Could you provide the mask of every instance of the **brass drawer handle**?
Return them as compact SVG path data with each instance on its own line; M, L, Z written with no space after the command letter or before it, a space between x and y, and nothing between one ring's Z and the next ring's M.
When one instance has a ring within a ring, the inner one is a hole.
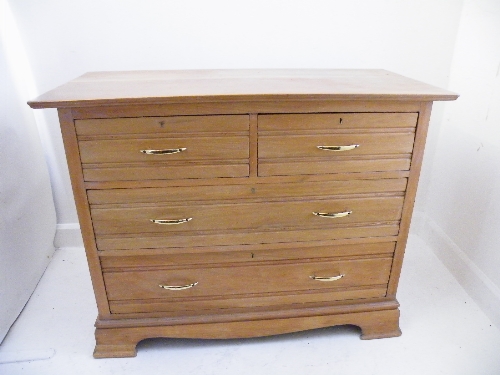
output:
M313 214L320 217L331 218L338 218L345 217L353 213L351 212L353 211L347 211L343 212L333 213L313 212Z
M361 145L357 144L352 144L354 145L336 146L317 146L318 149L328 151L347 151L352 150L359 147Z
M310 276L310 278L314 280L319 281L327 282L336 281L344 277L345 275L343 274L339 274L341 275L328 277L314 276Z
M186 223L192 220L192 218L185 218L183 219L150 219L150 221L156 224L165 225L176 225Z
M187 150L187 148L176 148L172 149L166 149L156 150L152 149L146 150L140 150L140 152L149 155L167 155L179 153Z
M193 282L195 283L184 285L178 286L174 286L164 285L160 284L159 287L167 290L171 290L176 291L188 289L193 287L197 285L199 283L197 282Z

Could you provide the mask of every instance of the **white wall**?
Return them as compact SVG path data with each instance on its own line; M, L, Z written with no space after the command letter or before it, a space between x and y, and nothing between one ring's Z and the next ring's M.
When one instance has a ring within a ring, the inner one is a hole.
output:
M487 311L500 311L495 301L500 301L500 250L500 232L497 228L500 220L500 104L499 74L500 50L500 21L498 0L326 0L293 1L259 0L245 2L216 0L211 1L193 0L70 0L10 0L25 41L38 87L43 92L88 71L103 70L225 68L383 68L461 93L457 102L435 104L415 211L424 219L420 233L435 245L437 251L470 293L482 302ZM50 169L60 228L75 226L77 221L55 110L45 110L48 128L41 129Z
M322 0L296 1L256 0L251 2L186 0L133 0L10 0L32 63L35 79L41 93L88 71L107 70L233 68L383 68L461 93L456 103L435 103L415 211L421 216L420 234L435 245L436 250L473 297L480 301L492 319L500 325L500 250L500 232L497 228L500 218L500 5L499 0ZM40 128L53 184L59 228L77 228L77 219L55 110L44 110L48 126ZM72 237L59 236L61 244L68 245Z
M46 91L88 71L106 70L235 68L383 68L442 87L447 86L462 4L462 0L356 0L344 1L324 0L294 1L258 0L245 2L217 0L210 1L194 0L173 1L159 0L138 1L126 0L10 0L20 26L40 91ZM54 190L59 228L69 227L77 221L55 110L46 110L45 114L49 127L46 131L46 146ZM428 154L433 154L434 135L438 130L444 104L437 104L434 111ZM424 164L423 181L426 186L426 168Z
M500 93L499 85L500 53L500 3L496 0L321 0L297 1L256 0L251 2L186 0L182 1L152 0L145 1L119 0L10 0L11 5L20 27L40 92L48 90L88 71L109 70L233 68L383 68L461 93L457 103L435 103L415 211L423 218L420 234L429 241L473 297L477 299L493 320L500 324L500 250L500 232L497 228L500 221ZM44 110L43 114L48 125L41 130L53 186L59 227L59 245L72 245L71 229L78 228L76 214L55 110Z
M5 1L0 0L0 344L3 339L30 297L50 260L54 250L53 242L56 229L56 216L48 172L33 112L24 104L34 92L30 92L30 70L19 39L17 35L15 24Z
M460 93L462 97L447 106L434 157L428 197L424 210L426 218L424 233L428 240L433 241L440 257L452 270L457 278L495 322L500 327L500 108L500 3L496 0L465 0L451 70L450 89Z

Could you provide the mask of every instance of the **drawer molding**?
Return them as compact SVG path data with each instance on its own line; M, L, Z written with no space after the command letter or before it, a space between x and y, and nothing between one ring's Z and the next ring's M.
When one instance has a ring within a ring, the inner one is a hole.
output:
M299 199L321 197L329 197L362 194L378 194L382 193L403 195L407 184L407 178L378 178L379 179L339 180L315 181L283 182L277 183L272 180L266 183L254 181L236 185L205 185L139 188L121 189L91 189L87 191L89 202L92 206L111 204L129 204L140 203L145 204L149 203L156 204L164 202L185 202L200 201L205 202L255 200L262 199L266 200L279 199Z
M264 294L256 294L234 295L221 299L216 296L162 299L134 300L124 300L110 301L110 307L113 314L119 314L123 316L127 314L140 314L145 316L160 312L167 316L174 318L181 316L192 317L203 311L207 314L227 313L229 312L236 313L246 310L253 310L276 309L288 305L309 305L334 301L338 303L357 300L366 302L386 297L387 284L366 286L354 287L321 288L317 290L301 291L296 293L272 292Z
M159 248L184 248L201 247L247 245L289 243L299 243L314 241L323 241L345 239L357 239L395 236L399 235L399 222L392 223L376 223L371 225L359 226L350 225L346 226L337 226L333 228L289 230L249 231L242 231L190 234L182 233L178 234L172 233L167 236L151 233L139 235L101 235L96 238L97 247L100 251L111 250L122 250L144 248L152 249Z

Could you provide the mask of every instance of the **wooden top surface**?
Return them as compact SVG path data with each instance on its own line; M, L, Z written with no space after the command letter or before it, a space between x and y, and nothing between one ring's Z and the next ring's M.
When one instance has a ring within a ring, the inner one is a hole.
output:
M292 99L299 100L324 99L349 100L413 100L421 101L454 100L459 96L455 93L414 80L383 70L187 70L185 71L140 71L118 72L94 72L85 74L28 102L32 108L54 108L96 106L115 104L155 104L193 102Z

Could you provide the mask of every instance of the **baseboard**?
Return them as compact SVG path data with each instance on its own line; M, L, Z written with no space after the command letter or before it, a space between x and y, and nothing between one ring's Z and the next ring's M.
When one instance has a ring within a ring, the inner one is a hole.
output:
M68 223L66 224L57 224L56 229L56 233L54 241L54 246L57 248L62 248L83 247L83 242L81 234L80 227L78 223Z
M418 220L419 224L414 228L419 230L414 232L422 238L465 290L494 324L500 329L500 289L481 271L449 236L441 229L437 223L424 215L420 215Z
M0 305L0 346L8 333L12 328L30 299L47 268L52 259L54 252L53 244L47 243L47 238L44 242L48 246L43 249L41 244L33 244L38 247L36 255L33 255L31 266L27 265L22 274L22 285L20 288L18 284L13 284L15 280L8 280L7 285L1 285L3 289L10 287L15 290L15 294L2 293L2 299L5 298L8 300L2 301L3 305ZM0 350L0 364L10 362L14 356L12 356Z

